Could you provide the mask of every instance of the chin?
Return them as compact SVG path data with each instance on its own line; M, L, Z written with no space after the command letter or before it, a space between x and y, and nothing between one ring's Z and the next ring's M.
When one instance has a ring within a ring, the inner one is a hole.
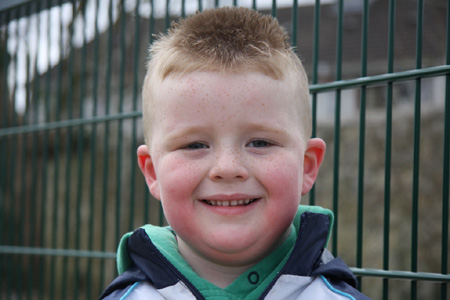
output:
M233 239L233 235L228 235L227 238L211 241L213 247L211 247L206 256L209 256L211 260L223 265L234 266L252 265L258 262L272 252L274 248L278 246L278 242L275 244L271 242L262 243L260 239L250 238L246 238L241 235L238 239Z
M250 251L244 252L237 252L230 253L218 252L213 252L208 255L210 261L212 261L217 264L226 266L230 267L234 267L251 266L257 263L269 254L270 252L261 253L261 251Z

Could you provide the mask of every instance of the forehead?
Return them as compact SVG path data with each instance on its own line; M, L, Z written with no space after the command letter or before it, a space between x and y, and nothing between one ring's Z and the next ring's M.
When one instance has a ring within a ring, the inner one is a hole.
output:
M303 132L303 125L300 121L299 106L298 100L291 82L287 80L277 80L259 73L229 74L224 74L217 72L197 72L183 75L170 75L160 83L155 91L155 97L151 114L152 124L149 129L153 137L161 137L175 130L179 131L188 128L210 128L210 130L233 130L239 128L288 128L292 132Z
M250 108L255 105L286 106L299 105L298 94L296 95L295 88L291 81L286 79L278 80L257 72L245 73L230 73L210 72L204 71L202 72L195 72L182 75L178 74L172 74L168 76L161 82L156 90L155 97L155 107L163 107L169 104L176 104L181 105L186 102L190 102L199 101L203 104L210 103L208 104L224 105L231 101L237 106Z

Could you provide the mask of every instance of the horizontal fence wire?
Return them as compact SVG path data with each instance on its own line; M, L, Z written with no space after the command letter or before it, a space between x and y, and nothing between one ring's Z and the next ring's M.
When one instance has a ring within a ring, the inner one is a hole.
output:
M358 276L365 276L386 278L393 279L416 280L433 281L446 283L450 283L450 276L442 274L434 273L416 272L402 271L386 270L374 269L360 268L356 268L350 267L353 273Z
M89 117L77 119L63 120L55 122L44 123L33 125L13 127L8 128L0 129L0 137L4 137L19 136L25 134L36 132L43 132L51 130L68 128L73 127L103 123L128 119L138 118L142 117L142 111L137 111L135 112L128 112L124 113L112 114L104 116L93 117Z
M11 246L0 246L0 254L11 255L15 254L26 255L52 256L65 257L93 258L116 259L116 252L94 251L89 250L69 249L64 249L42 248L27 247Z
M450 73L450 65L440 65L442 66L431 67L427 68L388 73L379 75L369 76L352 79L335 81L327 83L311 85L309 90L314 93L333 91L339 89L344 89L382 85L391 82L398 82L408 80L446 75Z
M87 250L69 249L36 248L30 247L6 246L0 246L0 254L11 255L17 254L24 255L52 256L65 257L93 258L112 259L116 259L116 252L91 251ZM416 272L385 270L362 268L355 268L350 268L355 275L362 276L380 277L385 278L411 280L419 280L434 281L446 283L450 283L450 275L434 273Z

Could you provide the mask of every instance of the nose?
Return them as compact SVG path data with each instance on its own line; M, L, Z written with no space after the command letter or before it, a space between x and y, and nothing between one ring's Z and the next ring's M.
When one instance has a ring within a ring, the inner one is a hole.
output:
M218 152L215 158L214 164L211 168L209 174L210 179L216 181L230 181L237 180L242 181L247 179L249 175L247 167L241 153L236 150L228 149Z

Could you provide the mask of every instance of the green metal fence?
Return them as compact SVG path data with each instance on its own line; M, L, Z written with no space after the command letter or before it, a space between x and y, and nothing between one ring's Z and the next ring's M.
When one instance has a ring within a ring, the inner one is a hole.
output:
M276 16L289 32L309 75L313 115L313 135L323 137L328 146L327 156L316 185L304 202L334 209L336 220L330 248L335 255L342 256L360 280L360 289L374 299L447 299L449 292L449 247L450 97L450 1L441 0L281 1L237 1L61 0L11 0L0 3L0 299L93 299L116 276L115 249L121 235L145 223L164 224L164 219L158 202L150 197L135 162L135 150L143 140L141 125L140 94L148 48L154 34L165 30L173 19L215 6L232 5L247 6Z

